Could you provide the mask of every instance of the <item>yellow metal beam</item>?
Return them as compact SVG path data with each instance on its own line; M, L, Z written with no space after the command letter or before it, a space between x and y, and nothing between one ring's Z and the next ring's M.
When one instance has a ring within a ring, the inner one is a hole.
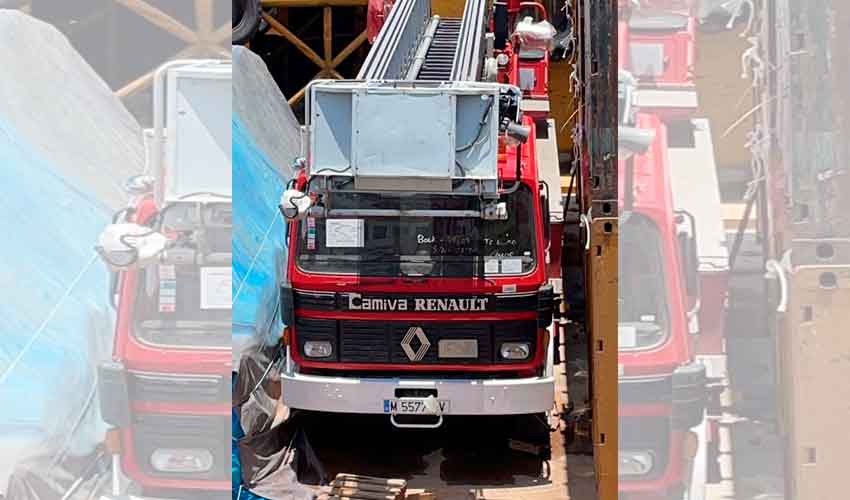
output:
M199 40L198 35L179 21L143 0L115 0L115 2L125 7L140 16L146 19L153 24L189 44L196 44Z
M618 498L618 350L617 330L618 308L618 218L597 218L591 222L589 254L587 258L587 280L588 288L587 301L591 351L592 392L591 397L594 456L597 487L597 500L613 500Z

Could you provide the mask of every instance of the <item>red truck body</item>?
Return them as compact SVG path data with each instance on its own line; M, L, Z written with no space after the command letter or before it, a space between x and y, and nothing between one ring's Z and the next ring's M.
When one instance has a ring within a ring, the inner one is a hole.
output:
M230 344L192 346L152 342L139 336L139 294L144 285L144 269L127 269L117 275L117 312L112 364L108 372L102 371L101 400L107 422L115 426L120 436L120 463L122 472L146 493L179 490L225 491L230 489L229 460L216 446L229 431L230 397L229 377L231 358ZM171 448L207 448L213 457L214 465L208 472L183 474L156 470L151 461L152 449ZM152 193L137 199L128 220L147 225L159 212ZM110 417L113 411L119 410L126 398L126 416Z
M656 305L661 318L641 316L636 324L644 322L656 323L666 331L662 339L647 347L623 345L636 334L623 334L636 319L626 312L631 306L621 304L620 349L618 357L620 368L619 416L624 435L620 437L621 460L630 453L650 449L655 461L645 474L620 475L619 488L623 494L676 494L687 489L690 481L689 457L682 452L691 449L684 444L690 437L689 429L702 421L706 398L705 367L697 362L693 343L695 338L690 327L689 313L697 299L687 287L686 269L689 264L684 256L687 249L680 235L680 216L675 209L670 174L666 125L655 115L638 113L635 126L655 131L655 138L645 154L638 154L620 165L621 190L626 183L626 177L632 175L633 198L627 208L628 221L621 225L621 243L638 253L635 243L642 238L655 241L658 269L663 277L658 288L645 290L645 294L660 294L660 303ZM620 270L622 286L628 289L642 261ZM643 429L635 436L628 429ZM624 192L619 199L627 199ZM640 229L630 230L629 225Z
M296 295L295 306L296 326L291 329L291 347L299 344L298 319L331 319L337 321L363 321L372 324L389 321L400 321L426 325L432 322L450 322L459 325L472 325L478 322L537 321L538 315L537 305L517 310L485 310L473 312L384 311L324 309L311 307L306 300L299 301L299 296L311 293L336 293L406 297L421 297L425 300L441 295L454 297L491 296L510 290L516 294L535 293L548 282L549 277L545 264L545 249L548 243L544 228L546 221L541 203L532 203L533 233L536 265L532 271L518 276L502 277L436 277L418 280L401 277L384 277L359 274L331 274L306 272L296 262L300 240L298 224L290 224L289 245L288 276ZM545 364L548 340L547 324L536 327L535 352L527 361L505 363L493 362L474 364L463 362L416 363L323 361L306 359L298 349L291 349L292 360L299 365L302 373L345 374L349 370L380 372L427 372L438 379L445 372L495 373L509 372L518 377L541 375ZM521 154L522 170L521 183L533 192L538 190L538 175L534 140L518 148L503 145L498 164L500 180L511 182L516 178L517 153ZM306 177L302 176L297 183L301 189L306 189ZM526 116L525 124L534 130L534 121Z

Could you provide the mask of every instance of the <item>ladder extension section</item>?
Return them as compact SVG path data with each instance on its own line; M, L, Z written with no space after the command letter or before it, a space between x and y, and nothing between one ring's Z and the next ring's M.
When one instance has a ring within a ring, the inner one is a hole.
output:
M466 4L463 19L432 17L430 0L399 0L391 11L357 78L366 80L476 81L480 80L485 43L487 0L468 0Z
M405 78L406 69L420 44L420 39L431 19L431 11L430 0L398 0L394 5L372 48L369 52L357 77L360 80L400 80Z
M462 21L458 19L441 19L435 16L436 28L432 39L425 39L419 49L427 51L420 65L418 59L414 59L414 64L408 74L408 79L431 81L448 81L451 77L455 53L457 49L458 42L462 27Z
M465 7L461 32L457 49L454 59L451 81L479 81L481 77L485 45L485 37L487 25L487 10L488 0L467 0Z

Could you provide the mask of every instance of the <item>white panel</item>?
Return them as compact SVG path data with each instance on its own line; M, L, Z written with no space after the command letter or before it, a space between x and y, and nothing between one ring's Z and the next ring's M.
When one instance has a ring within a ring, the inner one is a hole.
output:
M206 192L227 195L231 195L231 70L229 64L207 67L176 68L169 71L168 83L165 195L166 201L173 201L193 193Z
M671 177L675 208L689 212L696 218L696 227L698 252L701 263L715 270L725 269L728 264L728 256L721 201L710 126L707 119L694 119L694 148L669 148L668 152L671 168Z
M352 144L355 176L382 176L447 178L452 176L455 169L454 160L454 148L455 97L446 93L372 93L360 90L354 95L354 134Z

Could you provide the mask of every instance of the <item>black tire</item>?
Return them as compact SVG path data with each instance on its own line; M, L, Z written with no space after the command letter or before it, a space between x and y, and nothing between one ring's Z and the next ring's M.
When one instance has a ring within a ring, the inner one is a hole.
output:
M262 18L261 0L232 0L232 45L244 45L250 41L256 34L260 26Z

